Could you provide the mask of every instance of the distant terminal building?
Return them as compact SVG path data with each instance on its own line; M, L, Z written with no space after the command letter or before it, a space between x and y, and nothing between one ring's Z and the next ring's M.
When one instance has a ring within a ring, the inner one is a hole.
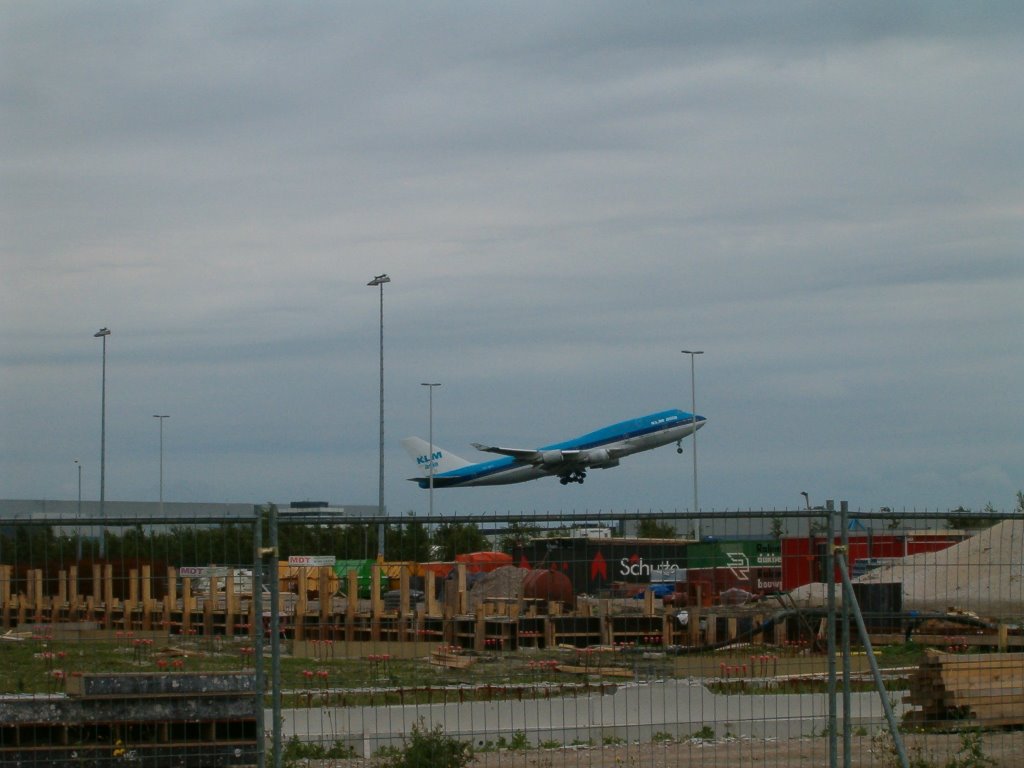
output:
M172 526L186 524L212 525L235 522L242 523L254 520L263 504L241 503L193 502L105 501L102 512L98 500L20 500L0 499L0 533L7 533L19 523L31 523L57 526L62 533L79 535L86 538L98 536L101 527L116 528L140 525L154 526L163 525ZM300 514L304 521L315 522L319 518L336 523L345 519L356 521L380 518L377 505L355 505L333 506L326 502L290 502L277 505L281 521Z

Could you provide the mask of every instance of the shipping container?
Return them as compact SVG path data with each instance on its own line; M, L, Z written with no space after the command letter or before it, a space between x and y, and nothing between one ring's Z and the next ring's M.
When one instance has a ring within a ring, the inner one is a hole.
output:
M655 570L664 573L685 570L687 542L682 540L658 539L590 538L560 537L532 539L517 549L514 555L514 563L523 568L557 570L568 576L576 593L596 595L610 591L623 584L649 584Z

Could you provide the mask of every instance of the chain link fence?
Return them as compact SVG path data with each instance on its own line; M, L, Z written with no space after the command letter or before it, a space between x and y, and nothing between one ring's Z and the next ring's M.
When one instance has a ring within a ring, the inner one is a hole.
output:
M1024 751L1024 517L1015 513L858 512L830 503L823 509L701 513L647 511L387 518L322 507L189 510L184 518L168 503L166 517L118 509L103 515L20 511L0 518L0 765L307 765L388 763L446 740L468 746L467 758L480 765L784 765L807 760L847 766L1017 766Z

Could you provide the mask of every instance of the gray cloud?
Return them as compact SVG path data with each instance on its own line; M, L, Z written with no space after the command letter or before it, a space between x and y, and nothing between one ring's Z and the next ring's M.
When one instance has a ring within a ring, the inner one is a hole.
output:
M699 345L698 410L712 419L700 440L702 505L723 507L787 506L803 488L865 506L1009 506L1023 465L1014 392L1022 372L1021 152L1021 11L1017 4L871 3L847 7L797 2L712 6L657 2L626 10L618 3L498 6L405 4L284 7L271 4L83 7L78 4L7 7L0 28L0 249L4 266L0 467L7 497L71 497L73 459L98 454L99 349L90 333L110 325L109 492L112 498L154 498L155 429L151 413L166 412L168 499L282 501L292 496L371 504L376 499L377 293L364 283L383 270L395 279L386 289L388 497L392 512L424 507L397 439L427 429L422 379L443 381L435 399L437 441L460 453L477 440L534 446L671 404L689 408L689 368L679 348ZM447 493L451 508L668 508L690 504L689 460L668 450L642 456L573 490L551 483Z

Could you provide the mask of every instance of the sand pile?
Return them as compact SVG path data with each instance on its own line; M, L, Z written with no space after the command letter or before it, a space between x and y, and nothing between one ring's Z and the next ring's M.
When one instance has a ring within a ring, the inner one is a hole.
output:
M474 612L486 600L492 598L508 598L517 599L523 596L523 581L530 571L514 566L503 566L485 574L481 574L473 583L468 593L468 603L470 612Z
M903 583L904 610L944 611L948 609L971 611L983 617L1019 620L1024 611L1024 521L1007 520L942 551L915 555L897 560L854 580L863 583ZM821 606L825 604L825 584L812 584L796 589L790 594L799 606Z

